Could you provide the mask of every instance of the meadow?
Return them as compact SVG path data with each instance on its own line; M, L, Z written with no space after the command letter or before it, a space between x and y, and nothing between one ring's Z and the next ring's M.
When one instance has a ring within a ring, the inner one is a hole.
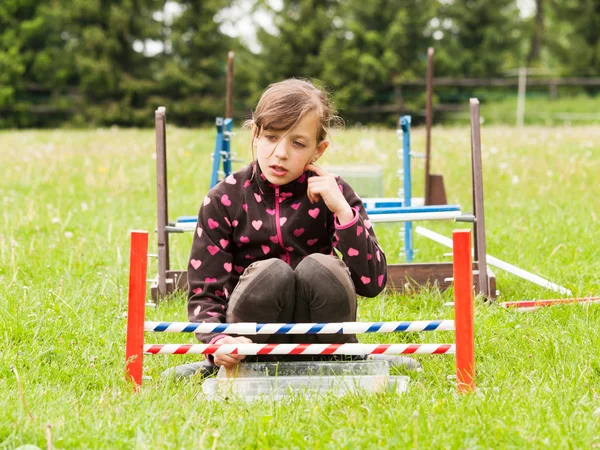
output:
M295 397L279 402L210 401L203 397L200 378L181 381L159 377L164 368L194 360L193 356L146 356L145 374L153 377L136 395L123 378L130 229L150 231L150 252L154 254L156 211L154 131L111 128L94 130L1 131L0 140L0 449L13 449L28 443L46 449L49 423L53 448L144 449L167 448L461 448L595 448L600 446L600 305L568 305L519 314L478 299L475 308L477 392L458 396L453 381L454 359L447 356L420 356L423 373L400 372L411 377L408 393L309 398ZM488 253L571 289L576 297L600 293L600 182L600 127L513 127L482 125L486 226ZM209 185L214 129L182 129L168 126L169 199L170 217L195 214ZM322 163L384 166L385 195L396 196L399 141L392 129L356 128L337 133ZM443 173L449 201L470 206L469 127L458 126L433 128L433 173ZM359 320L451 319L453 311L443 305L453 297L434 289L409 295L389 293L359 302ZM496 269L500 301L558 297L556 294ZM452 342L453 332L361 336L362 342ZM185 296L176 295L147 312L148 319L186 321ZM390 262L401 262L398 224L378 224L375 230ZM443 261L446 248L415 235L416 261ZM172 236L172 266L186 266L191 240L189 235ZM241 159L250 160L249 132L238 129L233 146ZM448 236L457 225L450 222L427 222L420 224ZM149 342L193 342L193 336L145 336ZM415 160L414 195L422 195L423 163ZM413 149L423 151L424 128L413 129ZM149 264L149 278L156 271L155 263Z

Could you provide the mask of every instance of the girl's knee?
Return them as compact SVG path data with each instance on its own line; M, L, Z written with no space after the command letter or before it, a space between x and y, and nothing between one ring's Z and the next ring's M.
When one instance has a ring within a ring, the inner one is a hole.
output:
M302 280L306 280L310 282L316 282L316 280L331 280L332 275L338 281L344 284L348 282L352 283L349 270L343 261L335 256L316 253L308 256L297 265L296 270L296 278Z
M249 283L253 290L267 294L273 292L279 294L288 289L293 289L295 282L295 275L293 269L282 260L275 258L261 261L251 264L246 270L242 277L247 276Z
M278 259L273 258L252 263L243 273L229 300L227 316L227 321L236 321L233 316L247 320L258 311L278 311L286 307L295 292L295 275L292 269L284 262Z

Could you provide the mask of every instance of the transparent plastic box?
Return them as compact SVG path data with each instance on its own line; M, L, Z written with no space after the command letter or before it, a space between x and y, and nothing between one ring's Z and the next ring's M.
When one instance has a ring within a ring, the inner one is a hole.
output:
M390 377L388 361L361 361L359 362L291 362L269 363L242 363L237 366L235 373L229 375L222 367L216 378L207 379L202 385L203 393L212 398L219 398L236 396L249 400L261 398L275 400L298 394L307 396L330 394L338 396L359 391L371 393L393 390L400 393L406 390L409 377Z

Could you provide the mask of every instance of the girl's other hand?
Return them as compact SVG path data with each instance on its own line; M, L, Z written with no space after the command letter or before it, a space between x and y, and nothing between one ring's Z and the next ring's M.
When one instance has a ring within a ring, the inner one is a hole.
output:
M352 221L354 214L350 206L338 187L335 175L332 174L310 162L304 169L314 172L318 176L308 178L308 184L307 195L311 203L317 202L321 197L329 210L337 216L340 225L344 225Z
M218 366L224 366L228 370L234 368L241 360L245 359L246 355L228 354L220 354L222 355L214 354L214 364ZM218 344L245 344L252 343L252 341L246 337L240 336L238 337L226 336L213 343Z

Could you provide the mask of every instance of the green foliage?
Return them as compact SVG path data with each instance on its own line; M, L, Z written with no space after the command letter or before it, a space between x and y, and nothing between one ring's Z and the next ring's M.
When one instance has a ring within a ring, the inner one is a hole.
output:
M600 72L600 0L585 0L576 2L569 0L553 0L555 20L558 21L563 33L554 34L550 36L550 45L558 59L563 65L563 72L569 75L582 76L597 76Z
M444 2L439 11L437 31L440 35L440 50L436 54L436 75L457 76L490 77L500 75L503 70L517 66L521 59L518 53L518 43L523 36L516 2L512 0L502 0L491 2L484 0L456 0L452 2Z
M428 0L412 0L408 1L375 1L371 2L357 1L348 2L341 8L335 31L323 42L322 55L324 62L322 78L332 85L339 107L349 113L365 106L394 103L399 100L393 96L394 86L405 81L423 77L426 65L425 54L432 41L431 36L424 36L423 30L427 28L429 22L435 15L435 2Z
M597 75L600 70L599 1L535 0L542 12L534 17L521 17L517 0L486 1L482 0L282 0L281 5L264 0L251 0L251 14L258 11L271 16L275 32L258 26L257 37L261 50L252 54L243 38L226 36L220 28L228 19L226 10L249 4L240 0L76 0L66 3L59 0L12 0L0 2L0 127L103 126L151 126L153 109L166 104L172 122L186 127L212 121L225 112L226 52L235 50L234 118L245 118L268 84L290 77L314 78L334 92L334 100L348 121L379 122L396 121L389 113L381 113L381 105L412 112L417 123L425 104L423 87L402 84L424 78L427 46L435 47L435 75L439 77L495 77L528 63L573 76ZM458 100L475 94L472 89L440 88L435 93Z
M170 106L169 115L179 124L189 126L212 120L218 115L223 116L225 107L226 68L227 52L231 49L232 39L219 32L219 24L215 22L214 16L230 2L223 0L212 0L199 2L194 0L178 2L184 11L178 16L169 27L169 36L170 48L169 53L161 57L163 68L158 73L160 84L160 95L167 98Z

